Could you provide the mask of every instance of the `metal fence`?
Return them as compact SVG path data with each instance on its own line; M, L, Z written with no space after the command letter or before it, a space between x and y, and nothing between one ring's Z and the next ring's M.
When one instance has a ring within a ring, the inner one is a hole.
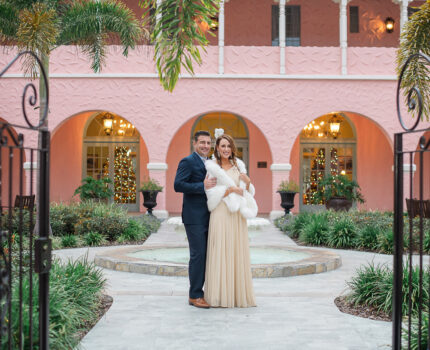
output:
M46 102L41 106L42 110L41 116L37 123L32 123L26 108L28 104L34 112L38 102L37 89L32 82L26 84L23 91L21 108L26 125L16 125L0 120L0 348L5 349L49 349L49 273L51 262L51 242L49 236L49 156L50 134L45 125L49 101L49 90L44 69L38 57L31 52L22 52L0 72L0 79L4 76L5 72L24 55L33 57L39 65L46 93Z
M392 343L393 349L429 348L429 333L428 324L429 312L428 297L430 289L429 281L428 254L429 247L425 245L426 239L430 239L429 225L430 217L430 156L430 129L418 129L419 124L422 120L423 104L421 91L416 87L407 92L407 109L414 114L412 127L408 127L402 117L401 107L402 81L407 67L412 63L426 65L430 63L430 58L423 54L417 54L409 57L403 68L398 82L397 93L397 110L399 121L404 131L396 134L394 140L394 237L393 286L393 338Z

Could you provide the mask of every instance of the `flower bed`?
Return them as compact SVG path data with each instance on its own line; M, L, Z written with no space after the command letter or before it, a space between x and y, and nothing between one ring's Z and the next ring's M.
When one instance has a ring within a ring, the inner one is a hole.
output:
M343 212L325 211L317 213L303 213L296 215L293 219L289 216L284 216L275 220L275 225L284 232L299 243L307 245L322 246L334 248L345 248L371 251L388 254L393 254L393 212L365 211L357 211ZM424 250L430 253L430 219L424 219ZM416 217L413 221L413 233L412 237L413 249L417 248L419 239L418 235L419 219ZM405 216L405 227L404 244L405 248L409 248L409 219Z

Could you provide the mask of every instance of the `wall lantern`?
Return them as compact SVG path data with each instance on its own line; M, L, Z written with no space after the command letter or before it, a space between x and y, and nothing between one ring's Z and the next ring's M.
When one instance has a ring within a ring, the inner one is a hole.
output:
M114 117L111 113L107 112L105 114L104 112L103 118L102 116L104 130L106 135L110 136L113 130L113 123Z
M340 128L341 120L337 115L338 114L334 114L329 120L329 126L330 132L334 139L335 139L339 136L340 132Z
M394 30L394 24L395 22L393 18L389 17L387 17L385 21L386 32L388 33L392 33Z

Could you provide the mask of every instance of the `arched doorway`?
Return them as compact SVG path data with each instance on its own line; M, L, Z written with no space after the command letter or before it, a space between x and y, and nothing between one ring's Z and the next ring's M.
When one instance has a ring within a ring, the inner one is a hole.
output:
M356 180L356 137L354 128L344 114L340 113L332 113L321 116L304 127L300 135L300 211L307 211L320 210L325 203L318 202L315 198L315 194L319 187L319 182L325 177L331 175L344 175L351 179Z
M234 138L238 152L238 157L242 159L247 165L249 160L249 132L246 124L242 119L242 118L234 114L225 112L212 112L200 116L193 125L191 132L191 151L193 150L192 139L195 132L199 130L206 130L210 132L212 137L212 148L211 155L213 151L215 143L214 132L215 128L224 128L224 133L228 134Z
M83 148L83 159L82 174L83 178L88 177L92 177L98 179L107 177L111 179L114 194L110 201L122 205L131 211L139 211L139 198L138 193L140 174L140 168L139 164L140 154L140 148L139 144L140 136L135 127L125 119L113 113L103 111L98 113L92 118L89 119L84 129Z

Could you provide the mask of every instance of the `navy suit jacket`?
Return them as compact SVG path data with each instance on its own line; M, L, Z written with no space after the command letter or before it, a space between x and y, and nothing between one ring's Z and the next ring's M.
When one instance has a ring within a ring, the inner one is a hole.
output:
M197 153L193 152L192 154L182 159L179 163L174 183L174 191L183 193L182 220L184 224L207 225L209 224L209 213L207 205L207 198L204 189L204 184L203 182L206 176L206 169L203 162L200 158Z

